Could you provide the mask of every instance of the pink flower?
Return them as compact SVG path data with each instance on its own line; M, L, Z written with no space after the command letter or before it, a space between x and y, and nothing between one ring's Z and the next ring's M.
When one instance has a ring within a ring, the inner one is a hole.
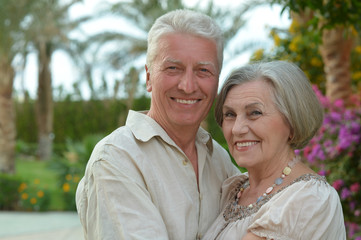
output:
M326 172L327 173L325 170L321 170L317 173L322 176L326 176Z
M351 191L345 187L345 188L342 189L341 194L341 199L344 200L349 197L351 196Z
M357 181L357 183L352 184L350 187L351 192L357 193L360 189L360 185Z
M339 191L343 185L343 180L339 179L337 180L335 180L332 185L337 191Z
M334 101L334 106L338 108L343 108L344 106L344 101L342 99L338 99Z
M354 214L356 217L360 216L361 212L360 210L356 210L354 213Z

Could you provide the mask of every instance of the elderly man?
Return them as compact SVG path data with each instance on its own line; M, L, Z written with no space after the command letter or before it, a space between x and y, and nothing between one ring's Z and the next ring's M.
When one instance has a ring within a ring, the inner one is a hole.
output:
M152 97L149 111L143 113L130 111L125 126L119 128L97 144L88 163L85 174L78 187L76 199L78 212L83 226L86 239L199 239L212 223L220 212L219 205L222 182L239 171L232 163L227 152L218 144L211 137L200 125L207 115L217 94L218 83L223 59L223 42L220 28L209 16L187 10L177 10L168 13L157 19L149 32L146 71L146 86Z

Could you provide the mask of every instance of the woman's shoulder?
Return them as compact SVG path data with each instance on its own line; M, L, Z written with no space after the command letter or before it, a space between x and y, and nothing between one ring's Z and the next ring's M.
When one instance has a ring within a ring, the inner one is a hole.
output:
M247 172L243 173L239 172L241 173L235 175L228 178L223 182L221 190L222 194L221 199L221 209L223 209L227 203L229 203L239 190L243 184L244 185L247 181L248 183L248 174Z
M259 236L264 236L268 232L277 233L286 236L292 236L296 239L335 239L333 238L324 238L324 236L331 236L334 231L335 237L338 233L342 235L344 230L343 223L343 215L339 197L336 191L331 185L327 183L326 178L313 173L300 176L282 190L278 191L268 202L264 204L254 216L254 221L250 226L251 231L255 233ZM301 230L303 228L303 234L307 234L302 237ZM317 231L313 226L318 226ZM309 238L306 236L314 236Z

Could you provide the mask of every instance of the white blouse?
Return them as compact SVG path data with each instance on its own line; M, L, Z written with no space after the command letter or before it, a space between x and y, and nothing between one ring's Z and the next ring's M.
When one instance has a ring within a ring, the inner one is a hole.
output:
M290 184L276 192L269 195L262 200L256 205L252 207L238 205L236 201L236 196L240 188L247 184L249 176L245 175L232 177L226 180L222 187L222 197L221 206L222 212L202 239L230 239L234 240L243 238L246 233L250 231L256 235L267 239L282 240L310 239L339 240L346 239L346 235L342 209L339 197L335 189L326 182L325 178L318 175L310 174L306 174L296 179Z

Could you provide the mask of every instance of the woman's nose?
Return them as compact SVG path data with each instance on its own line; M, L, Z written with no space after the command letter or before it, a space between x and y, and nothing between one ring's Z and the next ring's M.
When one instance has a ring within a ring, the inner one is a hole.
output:
M248 124L245 119L239 116L238 116L235 122L234 123L232 130L232 133L235 135L241 135L247 133L249 130Z

